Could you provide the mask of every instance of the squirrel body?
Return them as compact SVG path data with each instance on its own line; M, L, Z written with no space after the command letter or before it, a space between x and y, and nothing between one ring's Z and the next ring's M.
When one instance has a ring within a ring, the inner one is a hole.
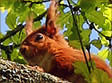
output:
M68 80L73 82L76 81L83 81L84 83L84 80L82 76L80 75L76 75L74 74L74 70L75 68L73 67L73 63L77 61L80 61L85 62L84 56L82 52L82 51L75 49L74 49L68 45L69 44L65 41L63 36L57 33L53 38L50 38L43 32L45 27L40 27L42 28L38 29L30 34L23 42L21 46L21 48L20 50L23 55L30 65L37 65L41 67L44 71L57 76ZM106 63L97 56L93 55L91 56L93 61L95 61L96 67L103 70L104 71L108 73L109 77L112 77L112 73L111 70ZM43 37L43 39L39 42L35 41L37 35L42 35ZM89 60L89 55L87 55L87 59Z
M57 7L55 2L53 1L51 4L50 8L49 8L47 17L46 24L41 27L38 29L32 32L31 31L31 30L26 30L28 35L22 43L20 49L21 54L22 54L29 64L30 65L37 65L43 68L44 71L57 76L68 80L77 83L82 83L87 82L83 79L85 78L81 75L74 74L74 70L73 63L75 63L77 61L85 62L85 59L82 51L80 50L74 49L68 45L68 42L64 39L63 35L59 34L59 32L58 28L55 23L54 17L57 10L56 9L56 7L53 11L52 7L53 9L55 6ZM111 70L107 64L97 56L91 55L92 59L95 63L97 68L101 69L107 73L110 78L112 78L112 74ZM30 17L30 19L28 19L26 23L31 25L26 25L26 29L31 27L32 29L33 19L32 21ZM89 56L86 52L87 58L89 61ZM29 34L28 31L30 31Z

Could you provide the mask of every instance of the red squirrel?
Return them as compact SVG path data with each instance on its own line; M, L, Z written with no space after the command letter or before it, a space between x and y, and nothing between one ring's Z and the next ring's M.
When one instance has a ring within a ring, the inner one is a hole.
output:
M75 69L72 64L77 61L80 61L85 62L85 59L83 54L82 51L75 49L74 49L68 45L68 42L64 39L63 35L60 35L59 32L58 27L57 27L55 22L57 15L56 17L57 7L57 2L53 1L52 1L49 9L48 10L47 17L45 25L44 25L38 29L34 31L31 30L28 28L32 28L33 21L32 18L28 19L26 22L26 29L29 29L29 30L26 30L27 36L23 42L22 43L20 49L21 54L22 54L29 64L30 65L37 65L43 68L44 71L54 75L68 80L72 82L79 83L83 83L85 82L84 77L80 76L82 75L77 75L74 73L74 69ZM112 78L112 74L111 70L107 64L102 60L99 57L92 55L92 61L93 59L95 63L97 68L101 69L107 73L110 78ZM87 59L89 60L89 55L87 55Z

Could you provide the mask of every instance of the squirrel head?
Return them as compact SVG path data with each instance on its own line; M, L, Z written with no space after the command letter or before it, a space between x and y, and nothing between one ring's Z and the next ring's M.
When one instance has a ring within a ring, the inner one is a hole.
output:
M43 26L41 28L36 30L29 34L26 38L22 43L20 49L20 51L24 57L28 62L30 65L37 65L35 64L39 65L37 64L39 59L39 63L40 62L42 57L47 53L48 53L48 49L51 44L55 42L56 41L52 38L54 37L52 34L53 37L51 37L51 35L50 36L46 30L46 28L47 27ZM33 60L37 59L36 60L36 61ZM54 35L56 35L55 33Z

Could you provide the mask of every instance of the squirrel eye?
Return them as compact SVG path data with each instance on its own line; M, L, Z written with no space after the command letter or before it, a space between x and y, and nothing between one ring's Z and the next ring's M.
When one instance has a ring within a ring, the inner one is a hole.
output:
M43 35L41 34L37 34L35 38L35 41L39 41L38 42L44 39Z

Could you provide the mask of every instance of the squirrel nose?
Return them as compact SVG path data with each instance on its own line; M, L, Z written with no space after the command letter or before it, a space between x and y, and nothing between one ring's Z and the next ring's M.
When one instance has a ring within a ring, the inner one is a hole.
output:
M26 49L26 47L25 46L21 46L20 49L20 51L23 55L25 53Z

